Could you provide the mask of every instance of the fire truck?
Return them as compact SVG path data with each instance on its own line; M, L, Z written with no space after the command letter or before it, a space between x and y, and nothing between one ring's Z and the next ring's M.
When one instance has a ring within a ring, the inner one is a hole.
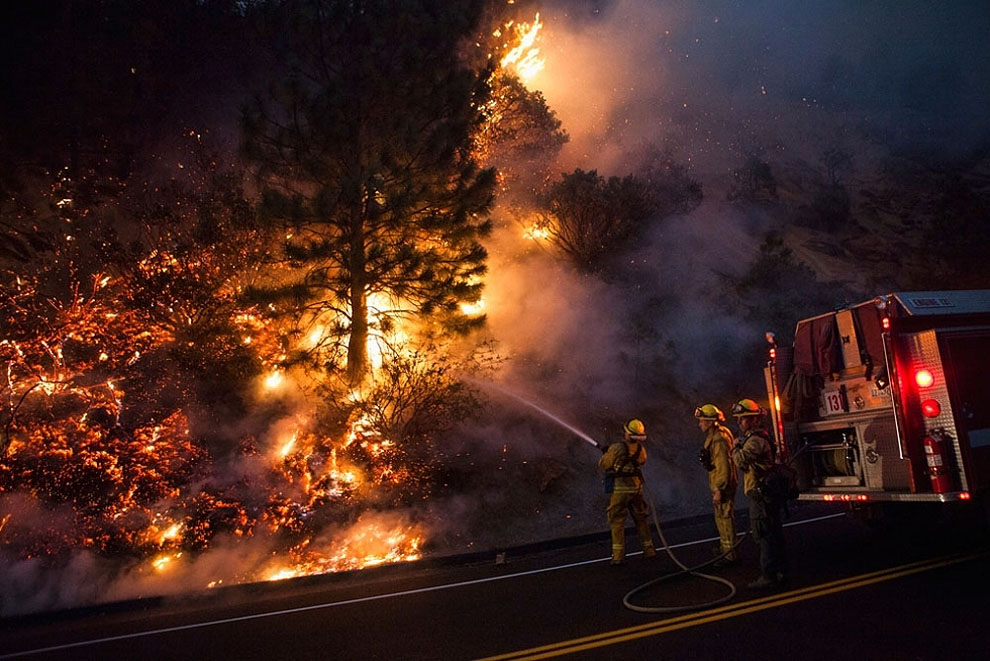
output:
M895 292L797 322L792 346L777 345L774 335L768 332L769 358L765 371L771 421L780 458L796 470L800 500L845 501L855 504L905 502L951 502L982 498L990 487L990 290Z

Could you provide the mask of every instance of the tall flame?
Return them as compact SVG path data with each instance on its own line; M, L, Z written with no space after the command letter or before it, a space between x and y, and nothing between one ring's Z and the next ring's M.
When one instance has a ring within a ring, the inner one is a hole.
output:
M502 69L514 69L518 76L525 82L529 81L545 67L545 60L539 56L539 48L535 46L543 25L540 20L540 16L537 12L533 23L525 23L511 24L507 27L513 32L518 40L517 45L509 50L499 62Z

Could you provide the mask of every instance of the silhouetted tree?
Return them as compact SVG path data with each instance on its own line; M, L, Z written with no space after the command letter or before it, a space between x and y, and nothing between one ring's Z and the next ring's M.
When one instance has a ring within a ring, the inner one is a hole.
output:
M844 182L843 176L852 170L852 155L844 150L837 148L829 148L822 154L821 161L825 169L825 183L815 195L812 202L811 207L815 215L815 226L829 232L834 232L848 224L851 216L851 199Z
M255 292L259 297L291 305L292 313L333 317L338 332L347 338L347 368L351 381L358 382L367 371L368 297L376 293L395 298L409 313L433 317L455 329L482 322L483 318L470 319L459 311L459 303L478 300L487 253L477 240L491 229L486 216L493 202L495 171L480 169L471 151L488 97L489 71L466 68L460 54L465 38L477 32L478 3L458 0L417 0L397 6L385 0L335 2L328 0L290 0L274 4L290 62L282 82L255 98L243 113L244 149L264 188L261 212L268 221L286 227L281 253L291 269L285 282Z
M645 180L633 176L604 178L598 175L596 170L586 171L577 168L573 173L564 175L561 181L553 185L548 192L546 205L547 211L539 225L548 235L553 245L567 255L580 270L592 272L600 270L604 258L617 249L656 212L657 206L649 185Z
M656 208L655 215L659 218L677 214L687 214L694 210L704 198L701 183L689 176L687 167L675 161L671 152L667 149L660 149L651 145L642 160L644 164L635 171L646 181Z
M755 155L749 155L741 167L733 171L733 177L727 195L727 200L751 203L765 203L777 200L776 182L770 164Z
M550 182L557 156L569 137L553 110L548 107L541 92L528 90L515 75L499 74L493 80L492 100L486 111L487 120L478 139L480 160L487 167L495 167L499 174L499 188L513 198L526 202L545 192Z
M793 252L779 232L770 232L765 235L757 256L751 263L745 274L733 285L734 295L728 298L726 304L731 308L737 309L753 322L775 331L781 339L787 339L797 319L826 311L851 297L845 286L839 283L825 283L818 280L813 270L795 257Z

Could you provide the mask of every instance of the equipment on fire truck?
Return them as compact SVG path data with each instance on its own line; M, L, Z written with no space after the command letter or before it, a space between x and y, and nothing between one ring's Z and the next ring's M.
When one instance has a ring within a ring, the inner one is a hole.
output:
M947 468L947 460L943 451L943 435L937 432L924 437L924 447L932 489L934 493L945 493L951 490L952 483Z
M797 322L792 346L779 346L771 339L765 374L773 430L779 452L793 455L801 500L842 501L865 505L899 502L946 502L971 500L976 494L990 496L990 378L990 290L894 292Z

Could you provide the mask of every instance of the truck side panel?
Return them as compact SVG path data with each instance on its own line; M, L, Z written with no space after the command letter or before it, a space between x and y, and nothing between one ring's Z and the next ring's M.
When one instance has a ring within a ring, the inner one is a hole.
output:
M942 351L950 368L945 371L949 383L953 408L958 412L956 425L959 436L962 457L966 468L966 479L970 489L979 490L990 487L990 331L976 331L969 333L946 334L941 338Z

